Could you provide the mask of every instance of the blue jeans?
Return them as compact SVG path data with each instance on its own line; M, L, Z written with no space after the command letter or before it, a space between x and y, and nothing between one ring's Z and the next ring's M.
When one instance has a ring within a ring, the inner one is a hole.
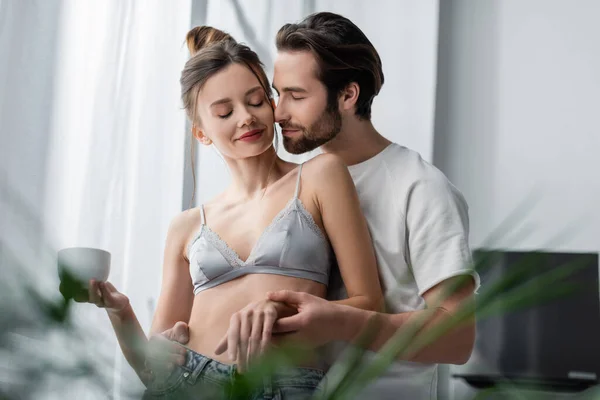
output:
M238 374L235 365L227 365L211 359L187 348L185 365L173 368L172 372L161 374L156 372L152 381L148 385L142 400L161 399L167 400L176 399L219 399L235 400L239 399L260 400L302 400L311 398L324 376L323 371L309 368L282 368L272 375L263 377L263 382L249 393L236 393L233 385L234 381L239 381L243 375Z

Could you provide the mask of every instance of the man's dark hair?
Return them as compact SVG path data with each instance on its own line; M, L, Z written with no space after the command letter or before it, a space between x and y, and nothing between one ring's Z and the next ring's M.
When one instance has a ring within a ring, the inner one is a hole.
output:
M337 106L337 97L350 83L355 82L360 88L359 95L356 106L356 115L362 119L371 120L371 106L374 98L379 92L384 82L384 77L381 60L375 48L362 31L348 19L340 15L328 12L314 13L297 24L285 24L278 32L276 39L277 51L310 51L316 58L318 65L317 77L326 86L328 93L328 106Z

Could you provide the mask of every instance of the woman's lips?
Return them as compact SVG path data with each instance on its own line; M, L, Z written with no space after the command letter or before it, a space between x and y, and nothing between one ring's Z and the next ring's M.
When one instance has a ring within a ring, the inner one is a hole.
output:
M258 140L262 135L264 131L264 129L256 129L251 131L247 132L241 136L238 140L244 141L246 142L250 142Z

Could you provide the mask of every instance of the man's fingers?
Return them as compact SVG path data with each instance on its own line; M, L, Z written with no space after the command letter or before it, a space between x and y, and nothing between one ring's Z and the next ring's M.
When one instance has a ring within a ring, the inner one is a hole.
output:
M170 363L178 365L184 365L185 363L185 355L181 354L170 354L169 359Z
M274 301L282 302L292 306L296 306L300 304L304 301L305 297L303 293L287 290L278 290L280 291L269 292L267 295L268 299Z
M215 350L215 354L218 355L222 354L223 353L228 350L228 335L225 335L218 344Z
M264 312L255 312L253 320L249 339L248 344L248 364L252 361L260 354L261 348L261 341L263 328L264 318Z
M238 363L241 371L245 371L247 363L248 357L248 344L251 332L252 323L248 316L242 316L241 321L240 327L239 342Z
M239 315L235 314L233 315L230 321L230 326L227 333L227 348L228 356L231 361L235 361L238 356L238 346L240 331L240 322Z
M150 339L152 339L158 336L160 336L165 339L169 340L173 340L174 332L174 326L163 331L158 334L155 334L151 335Z
M184 347L173 342L169 342L171 343L168 343L170 353L175 354L181 355L185 356L187 349Z
M150 337L148 344L148 357L156 359L160 359L168 363L181 360L179 357L185 357L186 352L185 348L171 341L161 334L155 334Z
M186 344L189 340L189 329L188 324L182 321L178 321L173 327L161 332L162 336L170 340L175 341L182 344Z
M140 377L145 386L147 386L152 382L153 378L153 373L149 370L145 369L140 372Z
M277 316L277 312L268 312L265 316L260 349L261 353L265 353L271 341L272 334L274 325L276 321Z
M173 340L179 342L179 343L184 344L188 343L189 339L189 327L186 322L180 321L175 324L175 325L172 329L172 335L171 340Z
M276 321L273 328L273 332L279 333L283 333L296 331L300 330L303 326L303 317L301 314L297 314L289 317L282 318Z
M165 349L159 350L156 349L146 354L146 360L150 361L153 363L164 366L183 365L186 359L185 353L181 353L177 351L169 351L172 349Z

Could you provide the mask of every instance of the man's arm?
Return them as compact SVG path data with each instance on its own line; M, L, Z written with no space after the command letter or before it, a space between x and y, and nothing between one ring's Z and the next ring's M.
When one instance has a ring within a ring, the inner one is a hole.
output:
M400 330L417 328L406 352L399 354L397 359L426 363L464 364L469 358L473 348L475 336L475 325L472 306L474 285L473 280L467 277L466 283L449 295L448 291L457 285L458 280L464 280L466 276L459 276L442 282L426 292L423 296L426 300L429 308L418 311L394 314L387 314L359 309L334 303L306 293L301 293L284 290L267 294L270 300L285 302L298 310L298 314L278 321L273 332L298 332L301 339L317 345L325 344L332 341L340 341L354 342L369 324L373 320L375 336L369 344L369 350L378 351ZM464 306L470 311L462 323L452 329L436 332L444 324L451 323ZM414 347L422 339L431 334L435 337L431 341L418 349Z
M463 277L456 277L443 282L426 292L423 296L427 302L428 308L424 310L394 314L380 314L376 315L377 333L369 346L370 350L379 351L399 330L408 329L414 329L413 339L405 352L399 354L399 359L424 363L436 363L463 364L469 359L473 349L475 338L475 320L472 307L474 283L471 279L460 288L450 295L446 295ZM349 312L346 322L350 332L354 332L354 337L345 337L350 341L354 340L367 325L373 314L362 313L360 314ZM469 309L467 314L459 324L456 320L462 307ZM443 295L445 300L439 300Z
M479 284L479 278L472 268L471 252L468 245L469 227L468 206L462 194L438 171L430 171L427 175L412 184L407 194L405 207L406 255L417 287L427 306L427 310L391 315L382 320L382 330L396 330L414 322L421 327L415 340L421 342L437 331L444 330L437 338L422 349L413 350L402 357L413 361L462 364L466 362L471 354L475 338L475 322L473 313L462 322L461 326L451 330L442 329L455 318L461 307L470 307L473 312L473 295Z

